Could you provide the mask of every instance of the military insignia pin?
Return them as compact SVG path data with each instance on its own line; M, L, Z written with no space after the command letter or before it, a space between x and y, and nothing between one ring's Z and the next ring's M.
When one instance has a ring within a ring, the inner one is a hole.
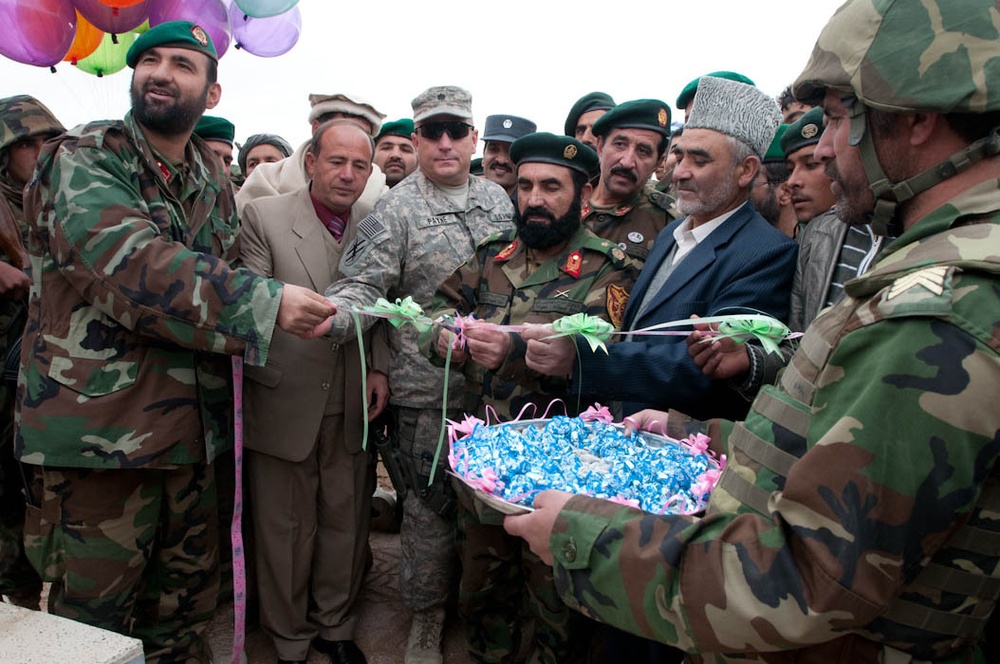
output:
M563 271L575 278L579 278L581 272L582 260L582 256L581 252L577 250L569 255L563 267Z
M563 153L564 158L569 159L573 159L577 154L578 150L574 145L570 144L565 147Z
M513 124L511 120L509 119L505 119L502 124L505 129L509 129L511 128Z
M627 235L628 240L634 243L640 243L644 240L644 236L640 232L634 231Z
M203 29L199 25L194 25L191 29L191 33L194 38L200 45L204 47L208 46L209 42L208 36Z
M801 136L807 139L811 138L817 135L819 131L817 125L811 123L804 126L801 131Z
M657 121L660 126L666 126L668 122L668 116L667 112L665 108L660 108L657 117Z

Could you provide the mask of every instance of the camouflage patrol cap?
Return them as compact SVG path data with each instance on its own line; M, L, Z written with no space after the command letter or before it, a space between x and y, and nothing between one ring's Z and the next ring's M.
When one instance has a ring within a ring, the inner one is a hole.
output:
M21 139L41 135L54 135L62 133L66 130L46 106L32 96L26 95L18 95L0 99L0 154L8 147Z
M691 81L683 88L676 101L676 107L680 110L684 110L694 97L697 92L699 81L704 77L698 77ZM724 79L743 83L753 86L756 84L749 78L736 72L722 70L709 73L704 75L705 76Z
M891 112L914 111L983 113L1000 109L1000 46L996 24L997 6L995 0L850 0L837 11L821 32L808 63L793 85L795 98L815 102L830 88L855 96L870 107Z
M469 121L473 121L472 108L472 96L468 91L456 86L436 86L425 90L412 100L413 120L415 124L433 116L446 115Z
M823 120L823 108L815 107L803 115L788 127L780 142L783 154L787 156L805 147L817 144L820 140L824 129Z
M134 69L142 53L157 46L166 46L191 50L203 53L214 61L218 61L217 52L210 36L201 26L189 21L171 21L159 24L140 35L129 49L126 55L126 62L127 66Z
M662 101L654 99L641 99L624 102L606 113L593 124L592 131L595 136L604 136L614 127L646 129L658 133L665 137L670 135L670 110L668 105Z
M599 160L596 151L572 137L544 132L536 132L515 140L510 147L510 158L518 166L523 163L546 163L561 166L581 173L588 178L599 171Z

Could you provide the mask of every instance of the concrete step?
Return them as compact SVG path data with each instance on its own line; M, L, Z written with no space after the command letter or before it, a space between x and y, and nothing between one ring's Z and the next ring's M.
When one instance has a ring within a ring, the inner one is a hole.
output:
M0 602L0 662L7 664L144 664L142 644L140 640L39 611L35 611Z

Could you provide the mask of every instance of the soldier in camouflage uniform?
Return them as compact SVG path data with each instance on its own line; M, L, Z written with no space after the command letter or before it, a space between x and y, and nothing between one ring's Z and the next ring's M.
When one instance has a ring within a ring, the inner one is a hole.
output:
M514 142L509 153L517 166L517 198L516 229L495 234L480 242L475 254L440 286L434 300L435 318L473 314L479 320L498 325L549 323L567 314L586 313L620 325L625 305L636 276L635 268L619 247L581 227L579 211L591 193L587 175L596 165L596 154L574 138L536 132ZM513 662L519 650L522 633L534 634L527 661L534 664L577 663L585 661L592 628L586 620L560 602L550 569L518 539L503 533L500 513L475 501L467 488L459 487L458 541L462 570L459 605L473 661L496 664ZM534 413L540 415L553 399L561 399L573 413L579 412L579 397L570 397L566 377L547 377L527 369L524 359L526 343L519 335L476 324L463 329L467 347L453 350L453 361L465 364L467 411L485 419L488 405L505 421L517 418L526 404L535 404ZM445 357L454 335L437 325L425 336L425 344L437 359ZM519 615L526 601L533 624L533 631L520 624Z
M25 510L24 494L25 477L13 454L14 399L19 352L30 279L27 273L28 259L24 244L27 231L23 211L23 192L44 141L64 131L64 127L41 102L26 94L0 99L0 231L0 361L3 373L0 377L0 594L5 595L15 604L38 609L42 582L24 555L22 534Z
M619 245L641 270L658 233L677 216L672 210L673 201L670 196L655 189L650 179L669 142L670 110L664 102L656 100L636 100L620 104L603 115L592 126L596 136L601 176L590 201L582 207L583 225L600 237Z
M358 224L357 236L345 250L339 270L345 276L326 291L338 308L371 307L380 296L394 299L409 296L428 311L437 286L473 253L479 240L510 227L514 209L503 187L469 174L469 164L479 135L472 126L471 95L458 87L431 87L413 100L418 170L397 185L377 203L373 213ZM413 484L404 499L399 586L404 606L414 612L405 664L430 664L441 661L440 639L445 603L454 579L454 498L444 481L443 469L437 470L435 487L426 486L441 426L441 401L446 373L420 353L415 328L407 326L392 332L393 357L390 366L391 405L397 418L399 444ZM332 319L334 339L354 338L355 330L350 314L344 310ZM451 416L460 415L462 384L460 374L452 373ZM370 325L374 319L364 316L364 325Z
M997 77L983 75L1000 67L1000 40L995 29L998 3L978 0L852 0L839 9L821 34L809 63L794 85L797 98L822 100L828 126L816 150L832 177L842 220L900 231L870 272L846 284L846 297L815 319L777 386L763 388L744 423L717 422L711 432L730 459L704 518L661 517L582 497L543 493L534 514L510 519L506 525L554 560L557 581L564 600L599 618L700 654L702 662L974 662L976 646L1000 593L1000 479L998 475L1000 364L1000 95Z
M202 27L186 22L167 22L144 33L129 50L126 63L134 69L131 91L133 108L122 121L90 122L46 144L25 197L32 276L18 387L16 453L23 464L37 467L24 531L27 556L45 580L52 582L48 608L52 613L143 639L147 662L209 661L210 653L203 635L215 607L218 578L213 458L230 448L233 418L230 354L240 354L248 365L264 365L275 326L304 335L331 314L332 309L321 295L232 267L238 255L238 227L232 194L216 155L191 132L200 114L219 100L215 50Z

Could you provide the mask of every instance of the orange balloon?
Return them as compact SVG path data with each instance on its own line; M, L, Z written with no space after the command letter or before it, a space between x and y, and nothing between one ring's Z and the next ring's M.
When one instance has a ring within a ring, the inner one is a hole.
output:
M128 7L137 4L144 0L99 0L100 3L110 7L121 8Z
M63 60L72 64L77 65L78 61L92 54L100 44L104 33L88 21L77 11L77 26L74 40Z

